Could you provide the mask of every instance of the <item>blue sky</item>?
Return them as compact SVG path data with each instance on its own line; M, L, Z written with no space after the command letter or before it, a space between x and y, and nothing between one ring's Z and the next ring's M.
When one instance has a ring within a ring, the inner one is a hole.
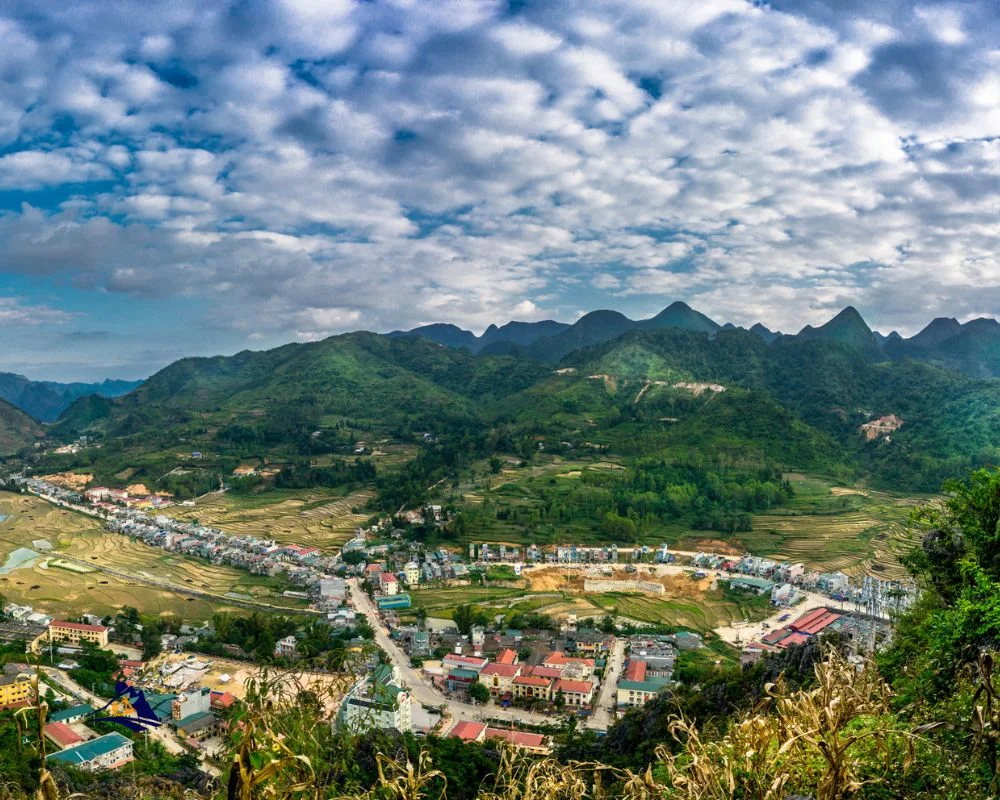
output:
M995 316L1000 305L1000 25L996 3L685 0L494 2L487 0L277 0L66 3L8 0L0 10L0 369L53 380L145 376L177 357L254 349L361 328L380 331L443 320L479 331L492 321L573 318L600 306L643 317L680 298L720 321L796 330L853 303L877 329L913 333L934 316Z

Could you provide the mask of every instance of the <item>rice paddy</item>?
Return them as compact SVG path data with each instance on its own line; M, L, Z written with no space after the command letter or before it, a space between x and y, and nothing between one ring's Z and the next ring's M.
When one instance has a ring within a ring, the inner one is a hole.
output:
M196 519L203 524L218 527L231 534L260 536L285 543L293 543L329 549L336 547L351 538L355 529L370 517L370 513L358 513L373 495L368 490L345 494L334 490L314 489L297 490L275 490L257 495L215 494L198 499L194 507L173 506L165 511L174 518L190 520Z
M45 613L74 616L84 612L105 615L131 605L144 614L156 615L172 613L193 620L207 618L221 608L244 614L236 607L227 607L225 601L212 602L140 583L98 570L99 566L120 570L136 576L220 595L230 592L246 594L273 604L283 604L280 581L253 576L235 568L213 565L169 553L103 530L96 520L63 510L32 496L0 493L0 513L7 517L0 524L0 565L16 551L31 549L39 556L0 576L0 593L12 602L29 604ZM52 545L52 552L39 552L34 543L44 541ZM93 570L79 565L78 559L95 564Z
M590 617L600 618L609 612L636 621L705 631L743 621L763 618L768 598L748 598L744 600L733 600L717 589L701 590L692 582L690 595L682 597L669 597L640 594L567 592L561 591L537 593L527 589L456 586L412 591L413 608L400 614L404 617L413 616L417 607L423 608L430 617L450 618L457 604L470 603L497 613L512 611L541 613L559 620L573 614L579 619Z

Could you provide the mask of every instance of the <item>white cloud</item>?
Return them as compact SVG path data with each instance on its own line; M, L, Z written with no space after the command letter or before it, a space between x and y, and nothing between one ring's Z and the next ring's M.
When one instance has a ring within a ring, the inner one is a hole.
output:
M71 278L87 288L149 296L196 291L218 310L212 316L244 335L310 338L353 327L385 329L438 319L482 329L488 322L567 315L597 290L648 308L681 297L718 318L795 327L849 301L865 308L882 327L917 327L930 315L983 309L983 288L1000 274L997 186L1000 170L997 21L973 5L876 3L852 15L822 1L771 7L728 0L677 3L576 0L510 15L501 2L264 2L253 4L151 2L141 15L116 14L111 4L42 5L12 0L0 36L18 46L0 51L0 145L0 189L21 191L116 179L114 188L0 214L0 272ZM930 309L918 287L929 287L941 308Z

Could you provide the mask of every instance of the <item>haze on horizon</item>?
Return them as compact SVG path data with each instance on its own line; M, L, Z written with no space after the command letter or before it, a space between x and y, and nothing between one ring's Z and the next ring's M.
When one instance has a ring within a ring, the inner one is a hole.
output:
M384 331L446 321L480 332L493 321L577 318L584 311L609 307L640 319L679 299L719 321L794 331L855 305L874 329L912 334L936 316L997 316L1000 297L1000 16L990 2L676 2L387 1L109 2L89 4L10 0L0 19L0 369L62 381L145 376L180 356L255 349L357 329Z

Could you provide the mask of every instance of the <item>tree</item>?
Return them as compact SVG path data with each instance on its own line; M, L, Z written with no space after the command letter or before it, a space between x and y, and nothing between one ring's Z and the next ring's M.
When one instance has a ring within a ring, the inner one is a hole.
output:
M471 629L476 623L476 610L474 606L467 604L458 605L451 616L460 633L467 635L471 634Z
M423 630L428 616L426 609L419 605L415 610L415 614L417 625L419 630Z
M471 699L481 703L485 703L489 701L490 697L489 689L481 683L477 682L470 686L469 693Z

